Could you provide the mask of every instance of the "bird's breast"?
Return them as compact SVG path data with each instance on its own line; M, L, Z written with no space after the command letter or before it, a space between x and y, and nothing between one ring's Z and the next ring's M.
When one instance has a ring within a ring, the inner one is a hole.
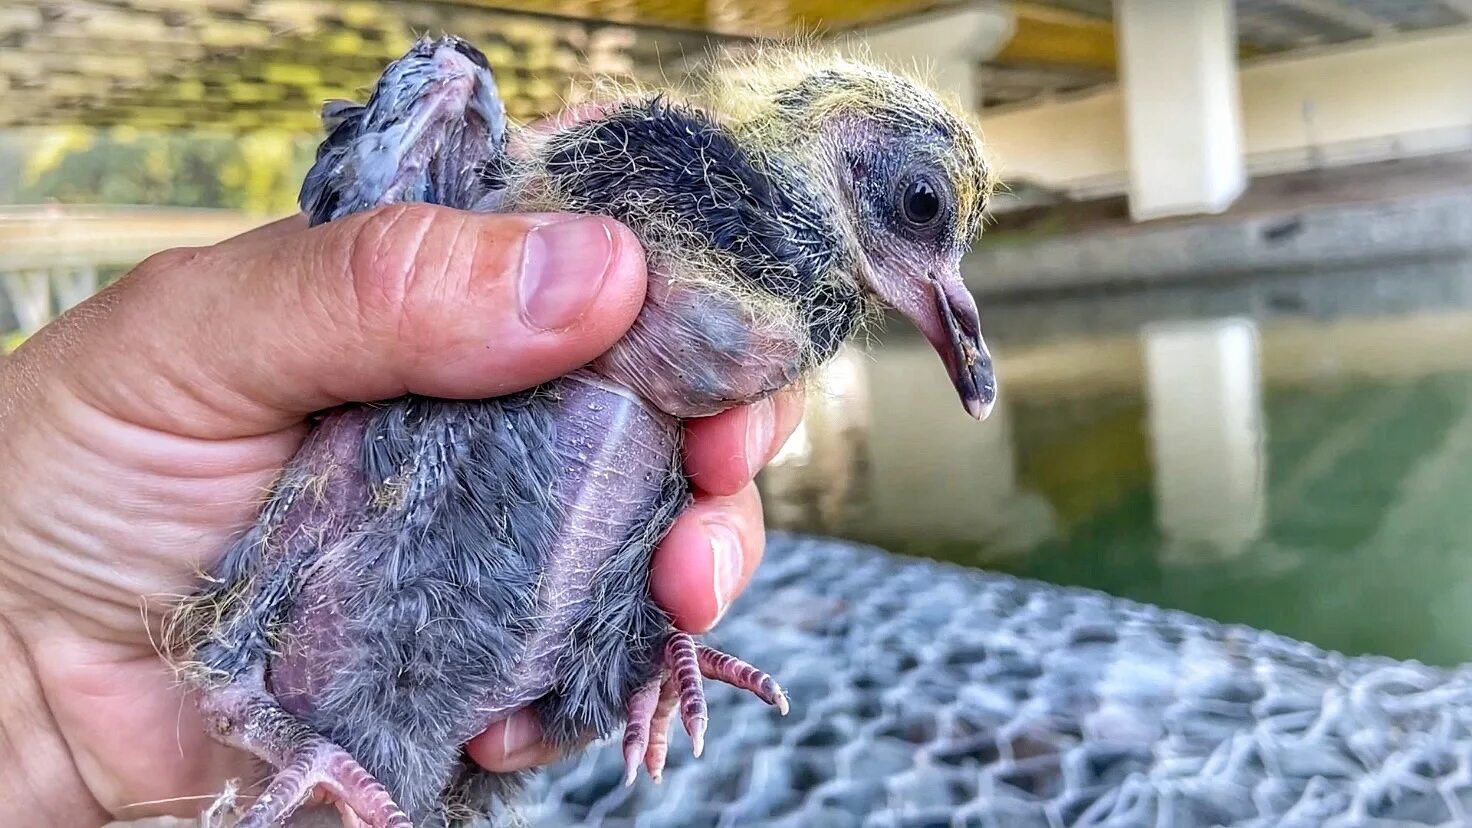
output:
M561 655L570 623L594 601L594 587L607 567L625 565L615 557L642 533L651 511L666 490L668 478L679 470L679 424L651 409L628 391L579 373L553 384L560 401L553 450L559 461L554 489L560 519L541 563L537 602L542 619L527 642L523 664L539 680L551 672L551 662ZM626 562L632 565L640 555Z
M583 371L533 391L549 398L546 443L535 448L554 461L546 506L553 518L546 536L525 539L524 558L534 562L535 584L528 618L510 670L478 705L479 714L491 720L567 686L570 675L585 672L579 664L586 656L581 642L589 625L619 627L632 606L649 600L644 586L654 541L687 495L680 463L680 427L678 421L655 410L633 392ZM648 643L628 639L623 645L634 649ZM638 586L624 589L615 588L622 583Z

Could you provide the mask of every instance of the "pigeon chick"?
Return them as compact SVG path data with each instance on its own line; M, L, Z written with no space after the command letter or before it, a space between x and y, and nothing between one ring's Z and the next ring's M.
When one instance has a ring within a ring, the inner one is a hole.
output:
M677 711L698 755L707 719L701 677L741 687L786 712L786 697L770 675L676 631L649 595L651 551L690 497L679 459L681 421L762 399L821 363L883 302L910 318L938 350L967 412L984 418L995 398L995 382L973 299L959 276L959 260L979 228L991 181L979 138L964 116L912 80L856 62L786 47L716 64L681 95L623 91L535 128L509 128L484 55L460 39L422 40L385 71L365 105L334 102L323 111L330 132L303 186L301 204L316 224L382 204L420 201L482 211L564 211L607 214L632 227L648 253L647 302L627 335L603 356L573 375L525 393L469 403L414 397L326 412L277 482L252 529L230 548L174 621L185 652L181 662L213 735L270 763L278 772L238 825L245 828L279 825L319 794L334 802L348 823L381 828L458 824L489 813L514 793L517 779L483 772L463 754L468 739L521 707L534 709L550 739L569 750L622 724L629 782L641 764L657 778L663 766L670 723Z

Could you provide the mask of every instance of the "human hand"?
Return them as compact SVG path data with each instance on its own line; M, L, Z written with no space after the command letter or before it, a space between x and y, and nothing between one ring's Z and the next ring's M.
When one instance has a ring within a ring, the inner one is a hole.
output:
M296 216L207 248L165 251L43 330L0 364L0 559L0 741L17 773L0 786L0 815L25 813L24 824L82 825L163 813L196 814L229 777L249 774L246 756L212 742L152 643L168 606L253 518L269 484L303 439L307 414L344 402L385 399L408 393L464 399L507 394L565 374L605 350L630 326L644 298L644 263L633 235L615 223L591 217L474 215L425 205L399 205L359 214L313 229ZM750 577L763 551L762 511L751 480L798 422L801 398L790 394L689 425L686 463L697 497L656 552L651 585L655 597L684 631L701 632L712 626ZM496 772L529 767L552 759L533 717L525 711L495 725L469 746L473 758ZM531 234L544 241L542 259L525 256Z

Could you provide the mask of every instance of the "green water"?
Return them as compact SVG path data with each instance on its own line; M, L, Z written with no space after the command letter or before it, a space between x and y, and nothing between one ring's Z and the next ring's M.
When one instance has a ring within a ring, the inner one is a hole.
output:
M772 523L875 542L890 549L1109 593L1278 632L1349 653L1371 652L1444 664L1472 661L1472 316L1449 313L1249 323L1221 336L1210 320L1187 326L1195 345L1149 352L1150 328L1101 336L1040 336L1029 344L997 348L1004 405L987 423L967 423L925 345L902 337L847 366L843 387L820 396L799 443L763 481ZM1175 369L1151 380L1152 362L1172 363ZM1185 496L1163 496L1174 484Z

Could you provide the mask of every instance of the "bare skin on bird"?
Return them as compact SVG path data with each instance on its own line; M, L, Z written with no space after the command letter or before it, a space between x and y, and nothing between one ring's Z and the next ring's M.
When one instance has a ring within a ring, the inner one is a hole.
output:
M413 397L326 412L280 478L255 524L225 555L174 619L183 673L195 686L212 735L269 763L278 772L238 823L243 828L285 825L301 807L325 796L349 823L379 828L451 825L491 812L514 794L518 778L481 771L463 753L468 739L521 707L537 711L548 737L569 751L624 724L623 749L630 783L641 764L658 779L676 712L699 754L706 722L702 677L743 688L786 713L787 698L772 676L677 631L649 595L651 551L690 497L679 459L681 422L769 396L827 359L883 303L900 310L936 347L968 413L982 419L994 402L995 382L973 299L959 276L959 260L978 231L991 181L976 132L963 115L912 80L858 63L801 50L774 49L717 64L682 95L626 90L538 128L510 128L482 53L459 39L424 40L386 70L365 105L335 102L323 110L329 133L302 188L302 206L316 224L387 203L421 201L480 211L565 211L611 215L631 227L648 252L649 295L631 331L608 353L572 376L522 394L468 403Z

